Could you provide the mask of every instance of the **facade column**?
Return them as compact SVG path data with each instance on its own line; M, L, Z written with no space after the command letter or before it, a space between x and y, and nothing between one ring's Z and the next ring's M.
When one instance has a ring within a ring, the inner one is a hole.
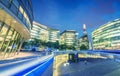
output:
M8 29L5 35L4 39L2 43L2 45L0 49L2 52L4 45L5 41L8 35L10 28L9 26Z
M15 43L16 38L17 40L18 35L17 31L14 39L11 45L12 47L10 50L10 52L9 57L11 53L12 54L13 51L14 53L14 47L13 47Z
M11 38L10 39L7 45L7 47L4 52L5 52L4 57L5 57L8 52L8 57L10 53L10 51L12 48L12 47L11 43L15 33L15 30L12 30ZM9 47L10 47L10 48L9 49Z
M23 43L24 42L24 38L21 38L19 47L18 48L17 53L18 55L20 51Z

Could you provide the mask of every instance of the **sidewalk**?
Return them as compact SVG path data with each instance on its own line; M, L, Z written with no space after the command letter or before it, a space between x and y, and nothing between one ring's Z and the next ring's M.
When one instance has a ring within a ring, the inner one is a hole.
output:
M19 54L17 54L11 57L5 59L12 59L24 57L31 56L39 55L41 53L29 52L19 52Z

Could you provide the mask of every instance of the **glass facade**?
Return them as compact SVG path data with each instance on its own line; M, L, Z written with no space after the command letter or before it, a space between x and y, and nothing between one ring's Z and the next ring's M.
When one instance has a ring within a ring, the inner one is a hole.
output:
M34 38L39 39L43 41L48 42L49 38L49 32L47 27L38 23L34 21L33 23L33 27L31 31L31 38Z
M25 39L29 39L30 37L30 32L29 32L32 26L33 17L32 6L32 5L30 0L0 0L0 9L1 7L0 12L0 59L3 59L8 57L13 56L19 52L22 44ZM22 2L25 1L27 4L27 6ZM28 9L29 7L29 11Z
M0 21L1 25L0 23L1 27L0 28L1 28L0 33L0 55L5 58L9 56L12 56L10 55L13 54L14 55L17 51L18 53L19 46L21 42L22 39L19 33L14 29L9 26L8 27L5 23L1 22ZM9 52L9 55L8 54Z
M59 31L54 29L51 29L50 27L49 32L49 42L54 42L58 41L59 37Z
M86 46L86 50L90 48L89 46L89 42L88 35L85 35L81 36L78 42L78 46L81 47L82 45Z
M109 22L106 24L105 24L92 32L93 46L94 49L120 49L120 19L116 19L116 20Z
M4 7L5 8L9 9L10 13L11 12L16 16L22 21L22 24L23 22L27 29L30 29L32 25L33 17L32 7L31 2L30 0L0 0L0 2ZM27 4L27 5L26 6L26 4Z
M65 45L71 46L75 46L77 43L77 32L73 30L67 30L63 32L60 34L60 41L59 39L60 45L66 44Z
M33 24L33 29L31 31L31 38L34 38L39 39L46 42L56 42L58 39L58 35L59 31L55 29L48 28L47 26L41 24L34 21Z

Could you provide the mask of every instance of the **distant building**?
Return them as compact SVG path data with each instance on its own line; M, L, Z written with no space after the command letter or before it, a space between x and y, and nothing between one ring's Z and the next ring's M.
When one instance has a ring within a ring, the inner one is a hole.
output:
M49 29L49 42L55 42L59 40L59 30L54 29L50 28Z
M49 31L47 26L41 24L34 21L33 23L33 27L31 31L31 38L34 38L39 39L43 41L48 42L49 40Z
M84 49L88 50L89 48L89 42L88 35L84 35L80 37L79 41L79 45L77 45L81 48L79 49L83 49L80 47L84 46L87 47Z
M90 46L89 41L89 40L86 29L86 25L84 23L83 28L83 36L80 37L78 41L78 46L79 46L81 50L88 50Z
M114 20L103 25L96 29L92 32L93 47L93 49L120 49L120 19L115 19L117 20Z
M37 44L38 43L34 43L30 45L26 45L26 48L31 49L35 47L39 50L47 48L48 47L45 46L47 42L48 45L46 46L51 46L49 45L51 44L52 47L54 43L54 42L58 41L59 37L58 39L59 35L59 30L53 29L41 24L37 22L33 21L33 27L31 31L31 39L26 42L31 43L32 41L37 42L34 40L38 40L36 39L41 40L41 42ZM48 42L52 42L52 43L49 44ZM37 45L34 45L35 44Z
M34 21L33 23L33 27L31 31L31 38L34 38L39 39L45 42L56 42L59 38L58 39L59 34L59 30L53 29L41 24Z
M78 35L76 31L72 30L66 30L60 34L60 41L59 39L60 45L64 45L62 44L69 46L75 46L77 41L77 35Z

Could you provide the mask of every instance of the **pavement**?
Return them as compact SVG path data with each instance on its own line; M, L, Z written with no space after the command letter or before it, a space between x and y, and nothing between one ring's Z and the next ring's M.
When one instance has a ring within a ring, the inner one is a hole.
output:
M33 59L37 57L41 57L47 55L43 52L19 52L19 54L13 56L5 59L4 60L0 60L0 66L4 64L12 63L15 62L13 63L18 62L24 60L26 60Z
M65 63L64 63L60 66L59 67L59 71L58 69L59 73L59 76L120 76L120 63L113 61L115 60L108 59L94 58L81 58L79 62L77 63L70 63L70 64L65 66Z

